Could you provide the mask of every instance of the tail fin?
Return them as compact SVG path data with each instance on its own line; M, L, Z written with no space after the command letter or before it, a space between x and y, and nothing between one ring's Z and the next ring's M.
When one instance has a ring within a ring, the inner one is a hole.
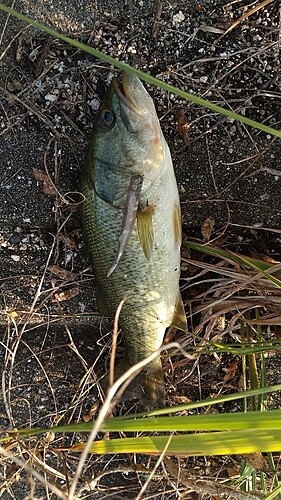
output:
M121 397L121 401L128 401L136 399L141 403L141 406L148 410L151 410L164 407L165 405L165 390L161 360L159 359L146 366L133 380L125 390ZM114 379L115 381L132 366L125 357L115 368ZM103 388L107 388L109 379L108 375L102 384Z

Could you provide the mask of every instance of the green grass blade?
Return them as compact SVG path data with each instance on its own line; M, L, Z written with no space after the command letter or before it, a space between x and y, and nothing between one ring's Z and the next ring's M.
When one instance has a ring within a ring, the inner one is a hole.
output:
M281 131L276 130L261 123L255 121L214 104L206 100L175 87L132 67L125 63L120 62L116 59L101 52L78 41L60 33L55 30L36 21L22 14L17 11L2 4L0 4L0 9L10 14L40 30L45 32L56 38L58 38L73 46L78 48L118 68L118 69L127 71L137 76L148 83L175 94L184 99L189 100L199 105L226 116L230 118L235 119L245 124L263 131L264 132L281 138Z
M242 367L242 375L243 391L246 392L247 386L247 359L245 353L243 353L241 357ZM245 342L245 338L246 334L245 329L245 323L240 318L241 332L241 345L243 350L244 350ZM245 397L242 402L242 411L246 413L247 411L247 398Z
M240 465L240 477L235 481L236 483L243 482L248 479L249 476L253 473L254 469L254 467L249 464L244 460L241 460ZM245 488L243 488L244 490L245 492Z
M259 354L261 353L278 350L281 346L280 340L273 341L270 345L257 346L257 344L253 344L253 347L249 346L250 347L243 347L243 345L233 346L235 345L222 345L216 342L211 341L206 339L206 347L209 346L209 349L200 349L200 354L220 353L225 352L229 353L233 355L249 355L255 353ZM189 352L196 351L196 346L191 346ZM257 318L257 322L259 321ZM254 320L251 321L254 322Z
M274 410L263 413L259 412L251 412L251 415L244 413L235 413L196 415L168 417L155 417L147 419L137 419L133 418L129 420L125 420L107 419L103 424L101 428L102 432L115 431L122 431L126 432L141 431L149 432L179 431L216 431L227 430L231 431L235 430L261 428L265 429L280 428L280 436L281 434L281 410Z
M123 420L116 418L105 419L100 429L101 432L118 432L116 431L131 432L141 431L150 432L183 431L233 431L251 429L249 430L257 429L270 430L279 428L281 438L281 410L273 410L266 412L251 412L251 415L244 413L204 414L184 416L143 418L136 418L131 415L129 419ZM6 441L17 436L30 436L47 432L91 432L94 422L63 425L54 427L37 429L22 429L14 431L3 431L10 436L1 438L0 441Z
M260 350L260 360L261 364L260 369L260 386L262 387L266 387L266 368L264 352ZM264 346L262 331L261 325L259 324L260 318L260 313L259 308L255 308L255 313L257 322L257 326L258 342L259 346ZM267 407L266 395L260 395L258 398L258 409L261 411L266 411Z
M133 419L139 419L144 417L164 415L168 413L170 414L182 411L189 411L198 408L206 407L227 402L247 398L245 397L250 397L277 391L281 391L281 384L247 391L239 393L234 393L213 398L209 398L205 400L176 406L168 408L135 414ZM0 438L0 442L6 442L19 437L30 436L37 435L52 431L53 432L89 432L92 430L93 422L85 423L83 422L78 424L72 424L46 428L37 428L19 429L12 431L2 430L3 437ZM114 417L115 422L119 421L124 423L128 420L132 420L132 415L126 415L118 417ZM235 413L234 416L238 418L239 413ZM268 414L273 415L272 412L268 412L264 415Z
M266 477L264 472L262 471L260 471L260 488L263 493L266 494Z
M281 490L277 490L278 487L281 487L281 485L279 485L278 472L276 468L276 467L272 453L269 453L267 454L269 466L273 477L274 490L271 490L276 492L273 498L277 498L277 496L279 500L281 497Z
M209 245L205 245L184 240L182 244L184 247L196 250L206 254L214 256L219 258L228 259L233 261L243 266L248 268L257 270L258 272L265 271L265 273L268 269L272 268L272 264L270 264L258 259L247 257L243 255L213 247ZM281 269L275 272L277 275L281 275ZM269 279L273 277L268 274L264 275ZM277 285L280 286L281 281L277 280Z
M268 273L266 270L261 269L261 268L252 262L250 262L248 258L245 257L241 260L243 260L246 266L252 266L253 269L257 271L261 274L273 284L278 288L281 288L281 281ZM271 267L272 269L272 264Z
M183 456L200 456L238 454L273 451L278 453L281 449L281 437L280 428L276 429L251 429L228 432L221 432L173 436L167 448L166 455ZM168 440L171 436L145 436L147 437L125 438L99 441L92 444L90 451L96 454L135 453L146 454L159 455L167 445ZM86 443L72 446L71 450L82 451Z
M274 500L272 499L277 498L277 496L281 494L281 484L280 484L274 488L271 492L272 493L268 494L265 498L264 496L264 500Z
M256 389L260 386L257 366L255 353L251 352L248 356L249 377L250 387L252 389ZM253 342L252 329L252 327L247 323L246 322L245 327L247 338L248 343L249 343ZM257 404L257 397L253 396L251 399L251 410L255 411L256 410L258 409ZM250 320L250 316L249 312L246 312L246 320Z

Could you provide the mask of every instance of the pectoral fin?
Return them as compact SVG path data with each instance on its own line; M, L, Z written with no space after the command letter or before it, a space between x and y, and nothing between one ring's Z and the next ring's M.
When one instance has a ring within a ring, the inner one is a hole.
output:
M137 216L138 229L139 237L142 249L146 258L148 258L151 256L153 249L154 237L152 219L152 215L154 208L152 204L144 209L138 211Z
M174 314L171 326L182 330L187 330L187 325L186 316L182 299L181 295L179 291L177 300L175 306Z

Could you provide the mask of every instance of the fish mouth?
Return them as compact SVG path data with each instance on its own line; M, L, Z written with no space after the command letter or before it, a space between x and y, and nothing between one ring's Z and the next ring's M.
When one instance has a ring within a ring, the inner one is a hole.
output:
M142 115L142 112L136 101L135 94L138 90L139 82L138 78L122 70L121 75L121 79L119 80L115 78L113 82L113 86L114 90L120 101L123 105L134 113L139 114L137 115Z

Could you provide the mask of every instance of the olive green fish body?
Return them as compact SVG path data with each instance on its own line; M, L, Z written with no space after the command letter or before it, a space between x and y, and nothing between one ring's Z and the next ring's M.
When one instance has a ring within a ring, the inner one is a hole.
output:
M125 335L126 347L126 361L123 366L130 366L142 360L161 346L166 328L172 323L176 313L177 304L181 302L179 288L181 229L179 201L178 192L169 150L162 134L152 101L140 82L137 78L123 74L121 90L114 81L111 85L106 102L102 104L89 145L87 158L81 176L81 190L85 198L81 211L84 238L95 275L98 307L102 314L113 317L121 300L125 299L121 312L119 322ZM108 277L108 272L116 258L118 250L128 188L134 175L142 175L143 183L140 194L140 212L153 236L149 256L145 255L141 245L139 228L136 220L129 241L116 268ZM160 358L158 358L145 368L139 382L151 407L160 406L164 404L164 392ZM132 95L133 91L137 94L138 102L134 101ZM124 100L120 95L121 91L125 94ZM143 117L143 109L148 114Z

